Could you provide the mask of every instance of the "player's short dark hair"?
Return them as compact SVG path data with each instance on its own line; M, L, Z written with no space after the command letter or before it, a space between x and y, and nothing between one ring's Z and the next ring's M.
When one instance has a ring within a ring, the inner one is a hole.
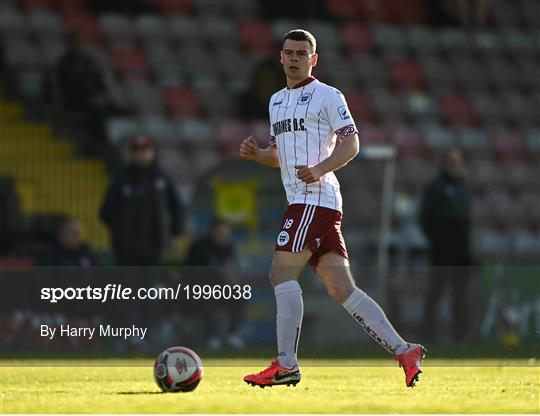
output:
M316 40L314 36L309 32L305 30L301 29L294 29L285 34L283 41L283 45L288 38L295 41L307 41L310 45L312 49L312 53L316 53Z

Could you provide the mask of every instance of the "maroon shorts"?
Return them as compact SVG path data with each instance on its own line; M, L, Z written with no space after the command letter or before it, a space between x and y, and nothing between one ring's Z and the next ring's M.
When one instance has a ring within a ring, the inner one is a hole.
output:
M289 205L283 216L281 230L277 238L275 251L300 252L307 246L313 254L308 263L315 269L321 256L329 252L335 252L344 257L348 258L345 242L341 230L341 212L328 208L314 205L298 204Z

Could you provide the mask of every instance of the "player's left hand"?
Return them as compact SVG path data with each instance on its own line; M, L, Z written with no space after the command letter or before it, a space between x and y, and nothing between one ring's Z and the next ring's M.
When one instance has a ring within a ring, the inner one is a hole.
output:
M311 183L317 182L323 174L321 170L317 165L313 166L301 165L296 165L294 169L297 169L297 177L301 180L308 184Z

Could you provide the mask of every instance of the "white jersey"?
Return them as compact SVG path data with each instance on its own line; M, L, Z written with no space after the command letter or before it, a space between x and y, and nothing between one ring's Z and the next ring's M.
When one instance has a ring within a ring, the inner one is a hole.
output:
M270 145L277 146L282 180L289 204L300 203L321 206L342 212L342 200L339 183L334 173L330 172L321 177L318 182L307 184L296 177L297 165L315 165L331 155L336 145L336 140L358 132L348 109L344 96L340 91L312 77L291 89L285 88L273 94L269 103L270 129Z

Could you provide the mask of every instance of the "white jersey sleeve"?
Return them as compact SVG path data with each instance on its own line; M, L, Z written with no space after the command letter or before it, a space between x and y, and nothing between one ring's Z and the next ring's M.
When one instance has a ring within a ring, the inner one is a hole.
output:
M329 125L335 133L338 139L341 139L347 136L358 132L347 105L344 95L338 90L334 88L330 88L334 92L327 95L325 102L325 107Z

